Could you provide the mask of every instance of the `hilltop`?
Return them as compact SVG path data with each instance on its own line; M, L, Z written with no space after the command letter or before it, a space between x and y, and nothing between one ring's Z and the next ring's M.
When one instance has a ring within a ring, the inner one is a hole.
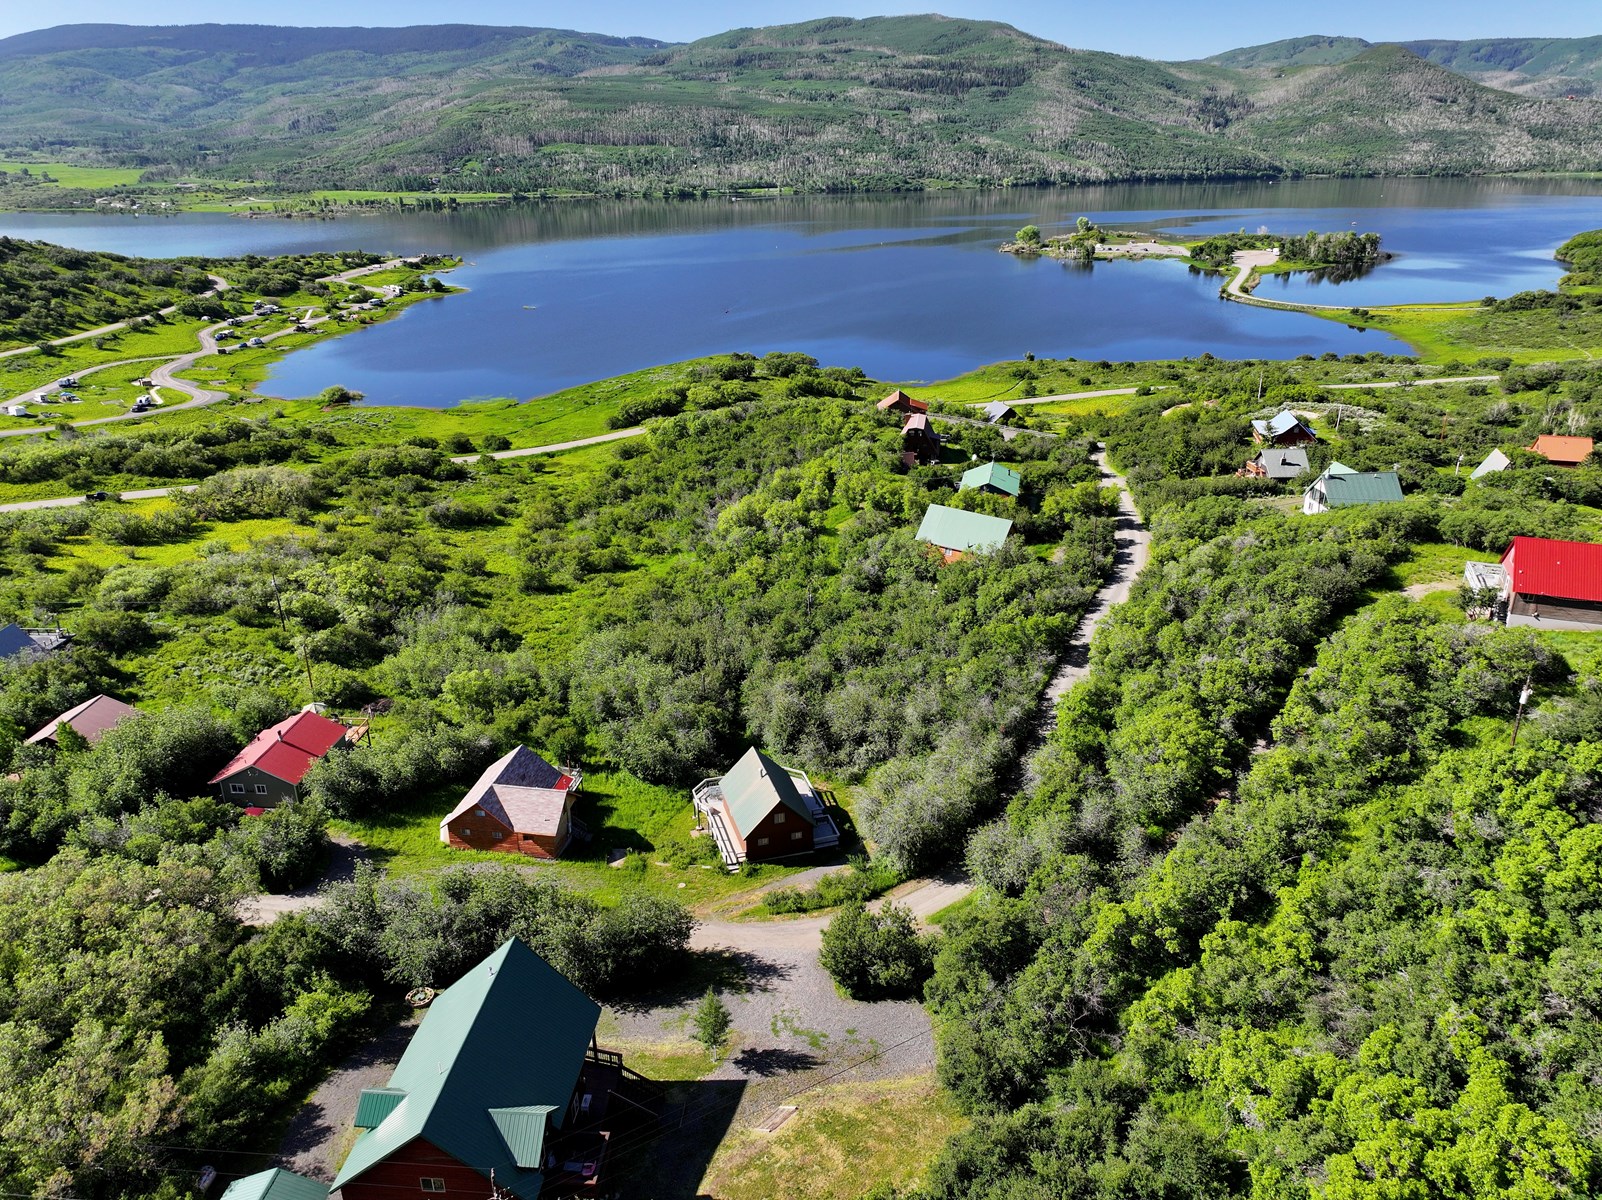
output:
M453 26L389 30L275 29L251 26L72 26L0 40L0 94L9 98L4 133L10 158L49 153L77 163L141 168L146 183L195 178L248 180L290 188L367 188L387 191L676 193L778 187L815 191L1292 175L1577 170L1602 168L1602 105L1588 99L1546 99L1496 90L1402 46L1371 46L1353 39L1306 39L1202 62L1166 63L1062 46L997 22L917 16L822 20L724 33L681 46L548 29ZM92 203L32 189L25 203Z

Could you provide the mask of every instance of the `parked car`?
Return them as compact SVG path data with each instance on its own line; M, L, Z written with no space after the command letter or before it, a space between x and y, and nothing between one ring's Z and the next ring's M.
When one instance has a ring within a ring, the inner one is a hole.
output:
M74 377L66 377L57 382L57 387L63 389L70 389L79 386L79 381Z
M86 493L85 500L91 502L107 501L112 499L111 493L104 491L98 490Z
M259 348L265 346L265 341L259 337L254 337L245 342L246 346L253 348Z

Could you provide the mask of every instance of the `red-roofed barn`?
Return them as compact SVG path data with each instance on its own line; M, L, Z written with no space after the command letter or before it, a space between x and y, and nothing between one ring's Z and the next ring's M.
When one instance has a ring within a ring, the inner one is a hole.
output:
M299 798L301 783L313 764L323 758L334 746L351 737L353 731L340 723L307 709L262 731L243 750L208 782L218 787L222 799L259 807L268 807Z
M1508 626L1524 625L1550 629L1594 630L1602 627L1602 545L1528 537L1515 537L1500 560L1506 576L1502 597Z
M457 848L512 852L540 858L558 858L574 836L589 837L580 822L572 816L572 804L583 775L575 768L559 769L521 745L486 769L462 800L440 823L440 841Z

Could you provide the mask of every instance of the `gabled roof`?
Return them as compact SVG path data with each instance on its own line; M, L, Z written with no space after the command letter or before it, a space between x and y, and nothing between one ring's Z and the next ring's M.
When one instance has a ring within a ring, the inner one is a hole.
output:
M58 726L65 723L92 744L97 743L107 731L122 721L139 716L138 709L102 693L61 714L32 734L27 740L27 744L36 744L42 741L54 740Z
M899 389L895 389L877 404L878 409L884 411L899 409L909 409L913 411L926 411L928 407L927 402L914 399Z
M1309 466L1305 449L1301 447L1269 447L1260 451L1253 460L1264 472L1268 478L1281 480L1293 478L1305 472Z
M1021 488L1021 476L1017 471L1005 466L992 462L970 468L962 475L958 490L965 490L989 486L1014 497L1020 496Z
M1273 417L1266 419L1254 419L1251 423L1254 430L1259 436L1274 438L1282 436L1299 427L1305 430L1311 436L1314 432L1295 414L1287 410L1282 410Z
M363 1089L359 1096L353 1124L357 1129L369 1129L378 1127L407 1095L404 1091L388 1087Z
M1009 520L940 505L930 505L925 514L916 535L918 539L947 550L985 552L1000 547L1010 532L1013 523Z
M512 832L555 836L575 780L523 746L519 746L486 769L460 802L441 822L442 827L467 812L480 807Z
M0 658L8 658L20 653L36 651L38 647L30 635L16 623L10 623L0 628Z
M539 1169L521 1165L534 1147L530 1130L535 1108L544 1108L549 1123L561 1127L600 1015L600 1007L523 943L514 937L435 998L387 1084L406 1095L377 1127L360 1133L333 1184L337 1190L420 1137L487 1178L492 1170L498 1185L524 1200L535 1200L543 1181ZM527 1115L508 1119L508 1111Z
M269 1169L234 1181L222 1194L222 1200L327 1200L329 1189L327 1185L280 1168Z
M1014 413L1014 409L1003 401L997 400L984 405L983 411L992 423Z
M292 785L299 785L313 763L319 760L347 734L346 726L314 712L303 711L262 731L220 771L208 781L212 784L220 783L239 771L253 767Z
M1590 456L1594 448L1593 438L1552 435L1540 435L1529 449L1555 463L1568 464L1578 464Z
M753 746L720 780L720 789L724 798L725 810L743 838L777 806L782 805L812 824L816 823L810 807L802 797L789 773Z
M514 1108L489 1109L489 1114L519 1168L538 1170L541 1166L544 1141L550 1115L558 1110L553 1105L534 1105Z
M912 414L907 417L902 429L903 433L915 432L928 433L929 419L925 413L918 412Z
M1515 593L1602 603L1602 545L1528 537L1515 537L1500 560L1512 580L1512 589Z
M1323 475L1311 485L1309 490L1322 484L1325 494L1325 502L1329 508L1374 503L1400 501L1404 498L1398 475L1394 471L1374 472L1358 472L1333 462Z
M1511 460L1498 448L1491 451L1486 457L1469 475L1470 480L1478 479L1485 475L1506 470L1511 464Z

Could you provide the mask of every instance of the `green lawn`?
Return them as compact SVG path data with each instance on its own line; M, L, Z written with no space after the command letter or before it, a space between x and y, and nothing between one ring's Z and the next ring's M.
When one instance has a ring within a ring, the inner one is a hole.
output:
M1404 587L1417 584L1452 581L1461 582L1465 563L1469 561L1484 561L1488 555L1484 552L1442 543L1421 543L1411 547L1407 559L1396 565L1394 569Z
M1496 313L1483 308L1477 303L1463 304L1407 305L1372 309L1366 317L1356 317L1343 310L1313 313L1325 319L1388 332L1409 344L1428 361L1471 360L1482 355L1505 356L1518 363L1595 358L1602 354L1602 312L1593 309L1565 316L1546 309Z
M84 167L55 162L41 162L0 161L0 171L18 173L25 168L36 180L46 173L53 177L53 184L48 183L44 186L94 189L137 184L144 171L140 168Z

